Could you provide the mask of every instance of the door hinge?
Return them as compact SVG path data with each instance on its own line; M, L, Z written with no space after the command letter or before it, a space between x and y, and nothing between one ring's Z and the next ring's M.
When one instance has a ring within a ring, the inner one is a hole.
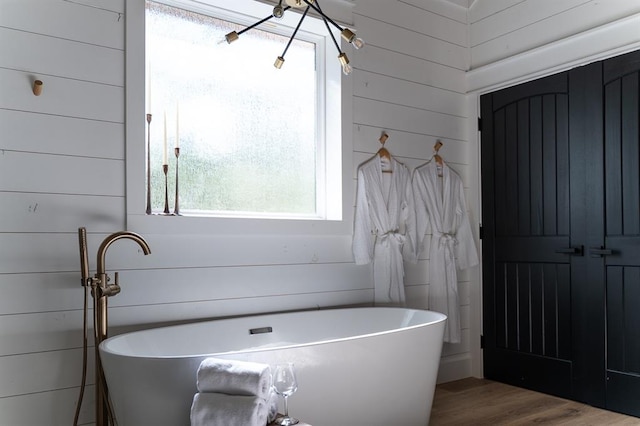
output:
M482 240L484 236L483 230L483 226L481 225L479 225L479 239Z
M480 348L483 349L484 349L485 345L485 342L484 335L481 335L480 338Z
M482 118L478 117L478 124L477 122L478 131L481 132L483 131L483 125L482 127L483 122Z

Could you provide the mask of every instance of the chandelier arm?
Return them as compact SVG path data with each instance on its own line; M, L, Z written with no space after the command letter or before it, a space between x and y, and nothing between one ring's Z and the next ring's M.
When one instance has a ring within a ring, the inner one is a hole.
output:
M286 46L281 56L283 59L286 54L299 29L309 10L309 5L305 10L300 19Z
M269 15L269 16L247 27L242 30L237 32L238 36L242 34L247 31L252 29L273 18L274 17L273 15ZM291 8L291 6L287 6L284 8L284 12L285 11Z
M324 13L319 7L319 4L317 0L314 1L318 4L318 6L315 5L308 0L304 0L302 1L308 5L308 6L312 8L317 12L325 19L342 32L344 29Z
M337 40L332 32L328 22L324 15L322 15L323 20L332 39L335 45L338 52L342 54L341 48L337 41ZM321 11L319 3L316 1L319 10Z

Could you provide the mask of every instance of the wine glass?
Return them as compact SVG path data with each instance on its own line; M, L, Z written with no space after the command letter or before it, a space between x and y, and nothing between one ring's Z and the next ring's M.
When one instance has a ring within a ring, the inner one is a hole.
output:
M300 422L296 419L288 416L288 397L294 393L298 388L295 372L294 363L284 363L282 364L277 364L273 373L273 387L276 393L284 398L284 417L278 420L277 424L284 426L294 425Z

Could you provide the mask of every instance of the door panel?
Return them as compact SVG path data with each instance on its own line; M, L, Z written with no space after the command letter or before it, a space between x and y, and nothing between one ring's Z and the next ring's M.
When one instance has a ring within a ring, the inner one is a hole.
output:
M607 407L614 410L640 416L640 403L637 396L640 391L640 189L640 103L640 53L635 52L605 62L604 71L604 122L605 203L605 248L612 253L605 256L606 278L606 288L607 360L606 364L607 384Z
M524 263L498 263L496 269L496 347L554 359L570 360L571 348L570 312L560 308L570 305L570 271L568 265L558 264Z
M567 397L571 394L572 349L571 328L571 266L572 250L570 230L569 96L568 72L482 97L483 120L490 116L483 131L482 165L483 169L483 226L486 230L483 245L485 291L489 285L492 289L484 294L485 311L490 313L492 327L485 329L485 376L510 383ZM575 247L575 254L581 254L581 247ZM492 144L484 144L487 137Z
M497 236L514 237L569 235L569 167L568 120L568 97L566 93L533 96L513 102L493 111L494 147L495 158L493 160L496 196L495 200L496 226L495 231Z
M640 340L638 335L640 327L640 267L621 267L609 266L607 270L607 372L607 408L640 417L640 405L637 397L640 392Z
M640 339L638 339L638 330L640 330L640 313L637 309L640 305L640 267L608 267L607 280L608 334L607 350L609 355L607 361L607 365L610 370L637 375L640 374Z
M638 119L639 115L638 104L638 72L620 77L605 84L605 157L606 179L606 229L607 235L638 235L640 231L640 207L639 174Z

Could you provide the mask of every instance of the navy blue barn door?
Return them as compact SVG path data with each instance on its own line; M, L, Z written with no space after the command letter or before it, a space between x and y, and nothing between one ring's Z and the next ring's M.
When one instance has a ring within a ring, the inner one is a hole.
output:
M640 416L640 109L639 85L640 53L636 52L481 96L482 136L484 370L485 377L611 409Z

